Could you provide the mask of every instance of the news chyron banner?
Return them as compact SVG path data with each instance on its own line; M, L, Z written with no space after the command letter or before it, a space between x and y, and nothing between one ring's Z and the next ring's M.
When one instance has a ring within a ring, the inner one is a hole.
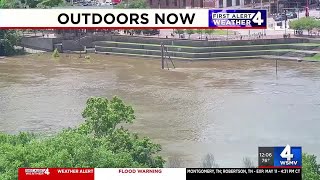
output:
M293 180L301 180L301 169L297 168L162 168L160 169L154 168L93 168L95 169L88 168L19 168L18 180L166 180L170 179L179 180L220 180L231 179L235 180L239 179L254 180Z
M260 10L230 10L208 9L0 9L0 29L85 29L168 29L205 29L209 28L216 29L267 29L267 11L262 9Z
M20 168L18 172L18 180L166 180L170 179L181 180L186 180L186 168Z
M285 145L287 146L265 147L258 147L258 160L259 168L19 168L18 173L18 180L99 180L165 180L169 179L180 180L209 180L213 179L218 180L232 179L261 180L282 180L286 179L291 180L302 180L302 148L299 146L295 146Z

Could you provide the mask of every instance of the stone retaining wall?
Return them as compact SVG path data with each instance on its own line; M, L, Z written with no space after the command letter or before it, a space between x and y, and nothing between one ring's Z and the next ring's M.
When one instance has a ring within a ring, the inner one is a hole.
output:
M26 47L39 50L48 51L53 51L54 49L54 44L59 43L61 43L62 40L58 38L53 38L35 37L23 37L21 40L21 41L20 45Z

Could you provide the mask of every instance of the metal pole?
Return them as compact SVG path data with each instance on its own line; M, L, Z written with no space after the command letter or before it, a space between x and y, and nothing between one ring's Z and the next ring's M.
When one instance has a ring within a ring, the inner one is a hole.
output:
M278 60L276 58L276 75L277 77L277 73L278 69L277 71L278 67Z
M261 10L263 5L262 0L260 0L260 8ZM263 39L263 36L265 33L264 34L265 30L263 28L261 36Z
M228 39L228 28L227 30L227 41Z
M285 16L285 37L287 34L286 32L287 28L287 10L286 9L284 10Z
M162 41L161 43L161 59L162 69L164 69L164 46Z
M271 8L271 0L269 0L268 13L270 16Z

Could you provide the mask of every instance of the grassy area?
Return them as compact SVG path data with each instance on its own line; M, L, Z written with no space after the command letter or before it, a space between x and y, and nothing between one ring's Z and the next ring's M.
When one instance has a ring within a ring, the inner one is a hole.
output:
M214 30L212 35L225 35L230 34L228 35L233 34L233 31L229 31L229 32L226 30Z
M320 61L320 54L319 53L311 57L306 57L303 59L307 60L318 61Z

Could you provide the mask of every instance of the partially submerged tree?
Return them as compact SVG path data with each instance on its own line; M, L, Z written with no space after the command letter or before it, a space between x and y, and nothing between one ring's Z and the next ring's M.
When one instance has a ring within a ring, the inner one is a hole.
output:
M183 168L184 166L183 160L177 156L172 156L170 157L169 157L167 162L166 167L171 168Z
M244 159L243 157L243 164L245 168L255 168L255 166L253 162L249 157L245 157Z
M202 164L201 167L204 168L218 168L219 166L215 161L214 155L212 154L206 154L202 160Z

